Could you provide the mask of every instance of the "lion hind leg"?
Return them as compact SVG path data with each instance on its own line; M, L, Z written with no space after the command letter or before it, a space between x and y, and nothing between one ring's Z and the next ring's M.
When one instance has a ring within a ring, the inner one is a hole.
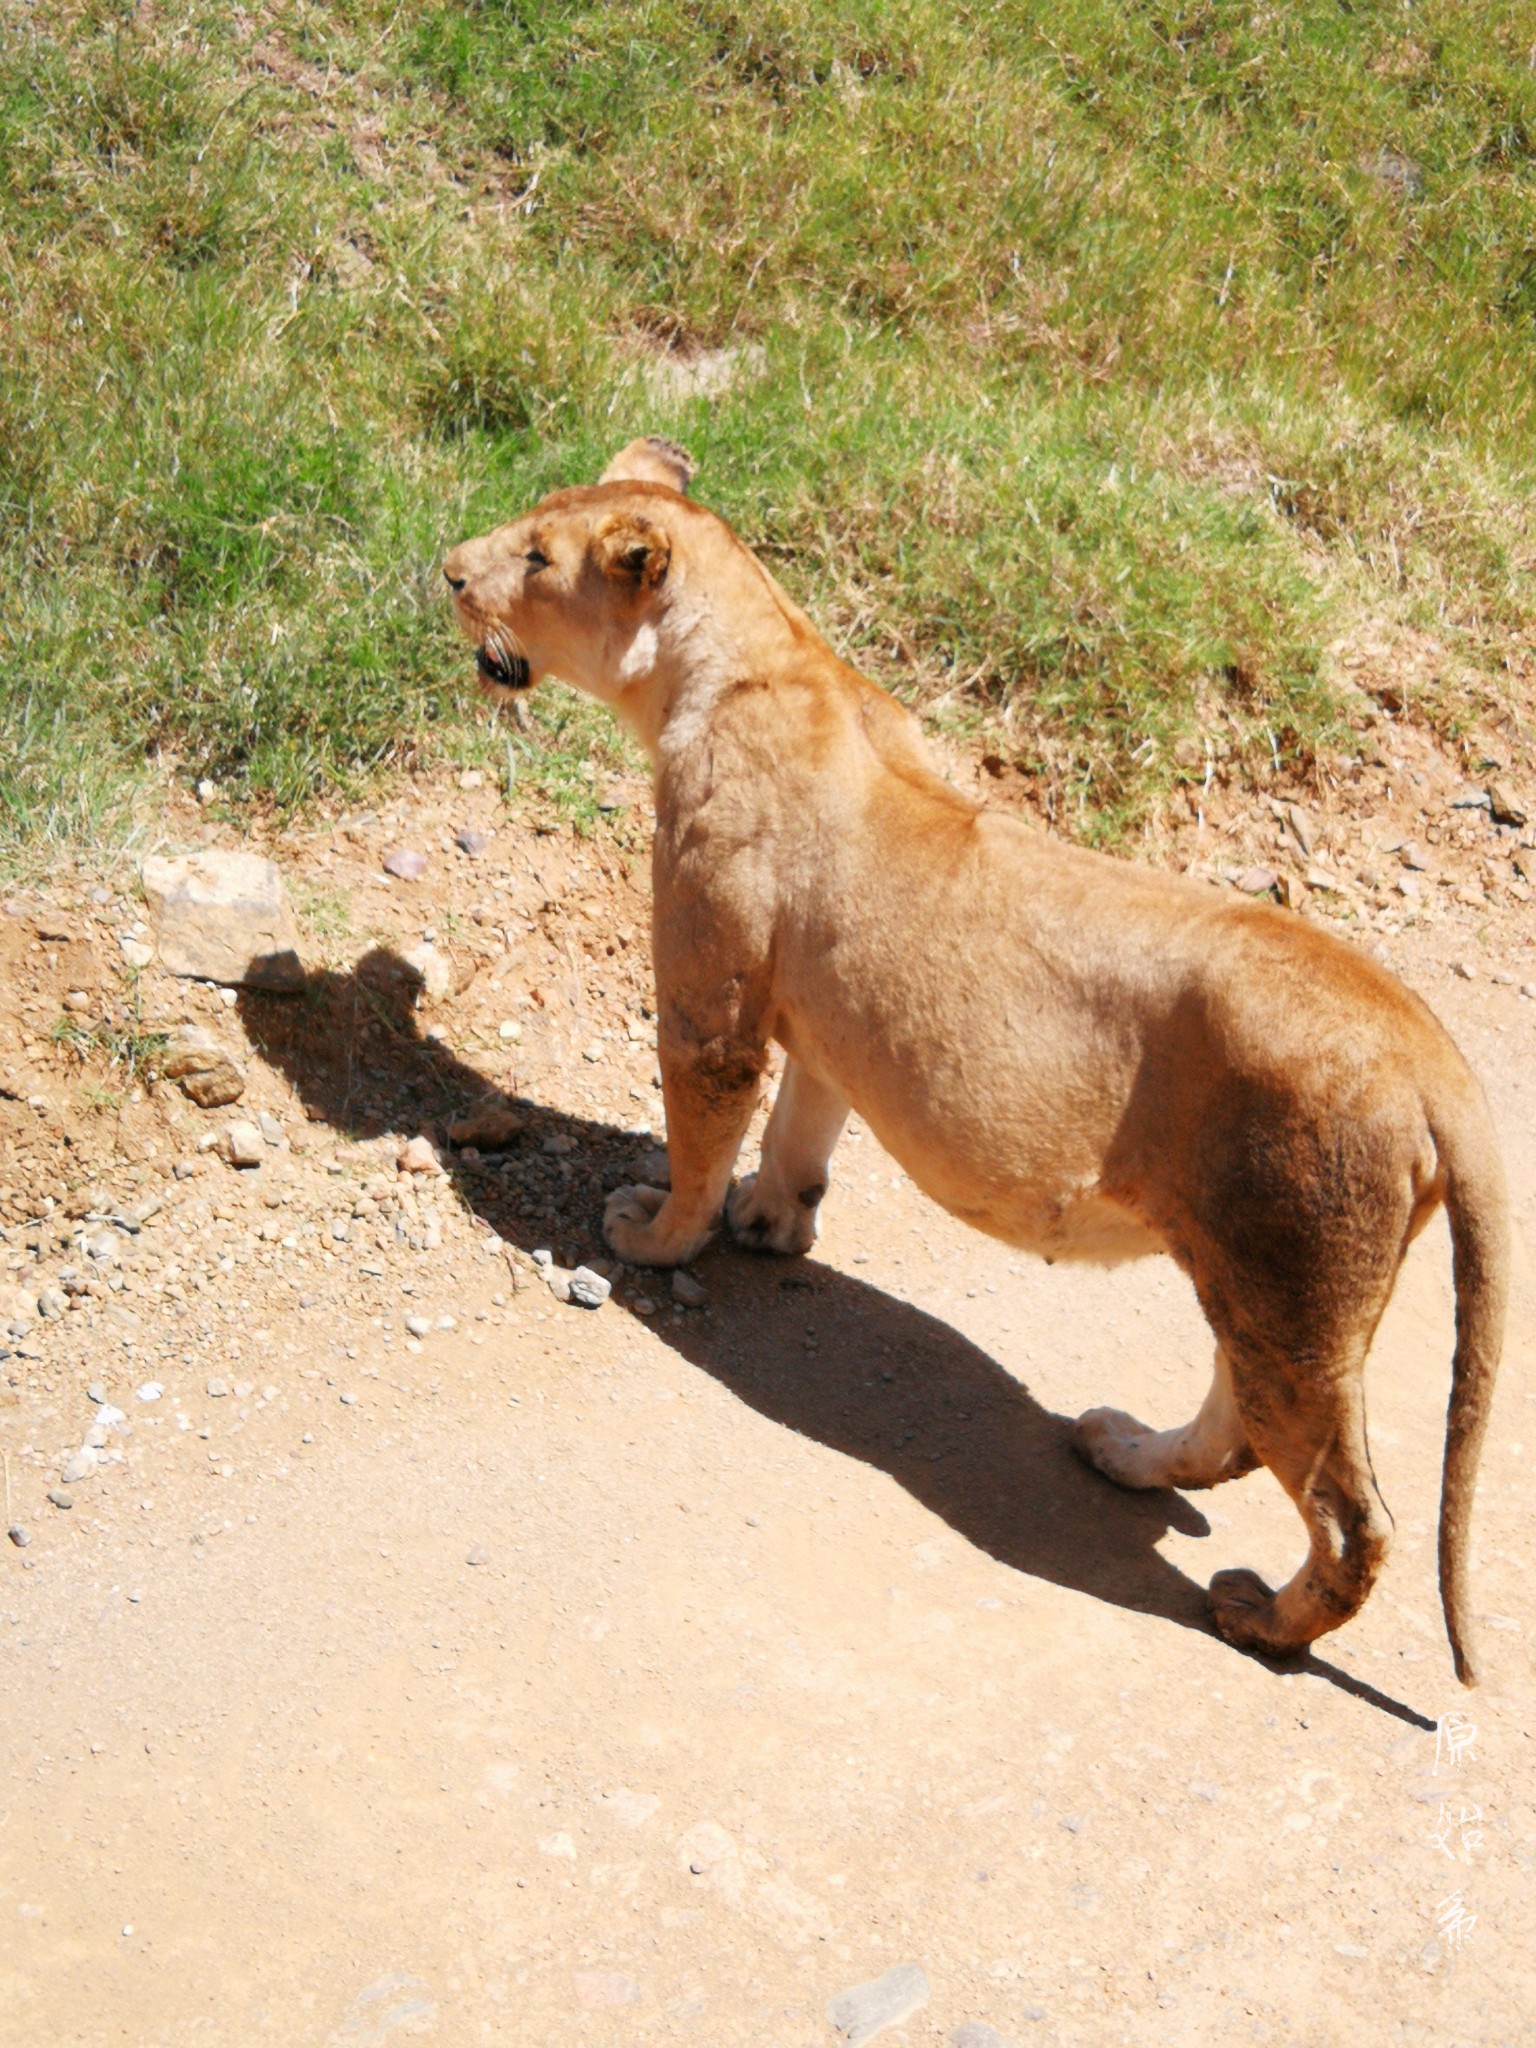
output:
M1196 1417L1185 1426L1157 1431L1122 1411L1103 1407L1085 1412L1072 1427L1072 1443L1082 1457L1113 1482L1126 1488L1208 1488L1253 1469L1256 1463L1238 1407L1227 1358L1218 1345L1210 1388Z
M811 1076L793 1057L787 1063L765 1133L759 1172L744 1178L730 1194L726 1207L727 1222L735 1240L746 1248L788 1254L806 1253L815 1241L817 1212L829 1184L831 1155L850 1109L843 1095Z
M1355 1370L1309 1390L1309 1398L1278 1415L1270 1405L1246 1402L1239 1380L1238 1399L1256 1455L1273 1472L1298 1508L1310 1538L1307 1557L1293 1577L1274 1592L1251 1570L1223 1571L1210 1584L1212 1617L1219 1632L1237 1647L1281 1654L1294 1652L1346 1622L1364 1603L1382 1568L1391 1540L1392 1520L1376 1485L1367 1446L1360 1374Z

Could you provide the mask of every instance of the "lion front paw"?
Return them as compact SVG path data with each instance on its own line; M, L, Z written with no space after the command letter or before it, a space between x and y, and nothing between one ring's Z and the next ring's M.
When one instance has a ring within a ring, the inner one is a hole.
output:
M808 1205L792 1197L775 1200L764 1186L762 1174L747 1175L731 1192L726 1203L726 1219L733 1239L745 1249L797 1256L810 1250L816 1238L815 1203ZM824 1190L815 1190L817 1202Z
M1244 1567L1220 1571L1209 1584L1208 1599L1213 1622L1221 1636L1236 1648L1285 1656L1305 1647L1304 1643L1288 1638L1281 1627L1274 1592L1255 1572Z
M607 1197L604 1214L604 1236L610 1248L627 1264L660 1265L676 1262L664 1252L654 1222L668 1199L666 1191L648 1186L622 1186Z

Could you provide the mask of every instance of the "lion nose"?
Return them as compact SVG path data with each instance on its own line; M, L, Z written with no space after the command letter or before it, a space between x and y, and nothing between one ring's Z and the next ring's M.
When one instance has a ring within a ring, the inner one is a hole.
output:
M456 576L446 564L443 573L451 588L455 593L462 592L466 586L467 578L463 576Z

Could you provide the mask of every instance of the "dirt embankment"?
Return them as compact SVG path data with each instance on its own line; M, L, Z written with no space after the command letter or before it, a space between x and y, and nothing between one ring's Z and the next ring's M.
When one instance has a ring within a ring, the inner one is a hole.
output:
M647 940L643 791L625 791L624 833L582 841L465 777L276 842L316 970L302 996L229 995L143 966L143 907L123 879L65 872L0 916L1 1435L18 1543L0 1551L0 2042L596 2042L833 2043L832 2002L892 1970L920 1966L927 1997L889 2027L891 2042L1501 2041L1523 2038L1533 2004L1523 1907L1536 1857L1530 1722L1529 1307L1518 1307L1477 1511L1477 1592L1490 1675L1480 1695L1456 1696L1436 1610L1432 1537L1452 1318L1443 1234L1416 1246L1372 1362L1373 1442L1398 1546L1365 1615L1290 1670L1235 1655L1208 1632L1200 1588L1223 1565L1292 1568L1300 1525L1264 1473L1209 1496L1119 1495L1070 1457L1063 1418L1104 1399L1171 1423L1199 1403L1208 1339L1186 1288L1158 1262L1108 1275L1046 1272L935 1213L854 1123L839 1151L822 1244L792 1265L710 1249L687 1307L665 1279L606 1266L614 1297L594 1313L558 1303L531 1256L595 1264L605 1187L663 1167ZM1477 784L1407 734L1298 808L1205 795L1159 853L1229 886L1276 887L1385 955L1445 1014L1491 1089L1523 1218L1536 1194L1536 948L1519 826L1497 822ZM202 1111L156 1069L166 1036L187 1021L213 1033L247 1074L240 1102ZM449 1143L452 1119L487 1102L517 1120L480 1145ZM258 1166L231 1167L216 1141L236 1117L262 1133ZM1459 1710L1478 1725L1464 1758L1436 1758L1435 1720ZM956 761L952 772L1006 801L1010 775ZM234 840L190 813L171 820L182 842ZM426 856L418 881L386 875L397 849Z

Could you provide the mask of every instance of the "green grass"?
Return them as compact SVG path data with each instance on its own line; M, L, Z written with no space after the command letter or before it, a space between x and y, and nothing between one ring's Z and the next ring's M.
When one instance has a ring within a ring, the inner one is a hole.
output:
M215 779L236 806L287 808L440 758L480 760L556 796L584 827L596 816L593 784L624 757L611 730L554 690L536 699L534 735L492 728L438 594L442 547L597 469L634 432L678 433L701 459L700 491L765 555L845 653L943 722L986 730L1075 832L1110 840L1143 826L1183 775L1306 773L1363 715L1336 680L1341 645L1431 639L1443 684L1416 702L1449 733L1490 719L1524 736L1535 609L1527 505L1536 374L1536 6L1131 0L939 6L932 0L636 0L274 5L242 36L225 8L0 4L0 851L23 862L55 842L121 833L164 775ZM740 350L730 390L691 397L670 374L711 348Z

